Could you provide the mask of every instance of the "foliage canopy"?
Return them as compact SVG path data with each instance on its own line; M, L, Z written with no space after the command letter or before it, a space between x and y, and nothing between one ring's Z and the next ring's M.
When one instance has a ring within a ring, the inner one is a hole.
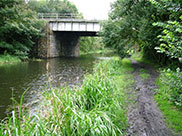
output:
M37 12L38 13L73 13L77 14L78 12L78 10L75 5L70 2L67 0L44 0L38 1L34 0L30 0L28 6L29 4L29 8Z
M27 56L29 54L30 50L33 46L36 41L41 35L41 30L43 23L43 22L38 20L35 15L36 14L29 9L28 9L26 4L25 4L23 0L1 0L0 3L0 49L0 53L4 53L5 52L21 57Z
M180 21L179 18L182 13L182 9L181 6L180 1L163 0L159 1L155 0L116 0L112 5L112 10L109 16L109 20L104 24L104 28L102 34L104 38L104 42L107 46L111 46L118 50L119 54L123 57L126 55L126 51L130 48L134 46L136 47L137 46L144 51L144 55L150 57L155 58L157 61L161 55L164 56L166 55L157 53L155 47L159 47L160 43L161 45L161 40L159 40L158 35L162 35L164 27L161 27L157 25L153 25L153 23L155 23L160 22L165 23L168 21Z

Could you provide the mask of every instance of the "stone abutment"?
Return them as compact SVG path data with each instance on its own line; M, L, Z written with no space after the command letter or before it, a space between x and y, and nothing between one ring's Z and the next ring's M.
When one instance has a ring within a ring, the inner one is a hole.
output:
M53 30L50 26L50 24L47 24L46 29L46 33L45 35L40 41L37 48L37 57L40 58L51 58L64 56L65 57L79 57L80 55L80 36L97 36L97 32L95 31L65 31Z

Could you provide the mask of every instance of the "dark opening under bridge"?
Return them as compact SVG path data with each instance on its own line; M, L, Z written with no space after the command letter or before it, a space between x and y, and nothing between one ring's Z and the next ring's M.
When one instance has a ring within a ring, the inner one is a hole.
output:
M47 21L46 36L45 38L39 46L40 46L38 52L38 56L44 58L49 58L63 56L69 56L78 57L80 54L80 37L83 36L98 36L98 32L100 32L101 28L101 24L100 26L101 21L95 20L90 20L80 19L80 17L72 14L68 14L48 13L40 13L38 14L39 18L43 19Z

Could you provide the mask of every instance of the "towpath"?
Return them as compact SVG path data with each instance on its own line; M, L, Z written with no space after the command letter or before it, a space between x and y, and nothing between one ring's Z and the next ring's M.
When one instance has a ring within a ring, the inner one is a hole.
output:
M156 88L155 83L155 81L158 76L158 74L155 69L148 65L145 65L141 63L134 61L136 60L131 59L134 70L133 74L136 81L136 92L130 92L130 95L135 95L135 100L135 102L129 106L128 113L128 118L129 124L128 135L131 136L169 136L171 135L169 130L164 121L163 117L154 100L153 96L154 94L152 90ZM148 73L151 76L145 80L143 80L140 76L140 69L145 69ZM133 98L134 98L134 97L130 97Z

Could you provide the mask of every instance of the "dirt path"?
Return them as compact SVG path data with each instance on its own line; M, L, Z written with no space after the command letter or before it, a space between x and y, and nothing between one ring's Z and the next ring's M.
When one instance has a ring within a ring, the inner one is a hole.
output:
M153 98L153 93L152 89L156 88L155 83L155 81L158 75L158 73L153 69L150 66L144 65L133 60L132 59L132 64L135 70L134 70L133 74L136 81L136 92L130 92L131 94L136 96L135 104L133 104L129 106L128 115L128 119L130 127L129 127L128 131L128 135L131 136L170 136L170 133L167 126L164 123L162 115L157 106ZM147 70L150 75L150 78L149 78L144 81L140 78L139 74L140 72L139 71L141 68Z

